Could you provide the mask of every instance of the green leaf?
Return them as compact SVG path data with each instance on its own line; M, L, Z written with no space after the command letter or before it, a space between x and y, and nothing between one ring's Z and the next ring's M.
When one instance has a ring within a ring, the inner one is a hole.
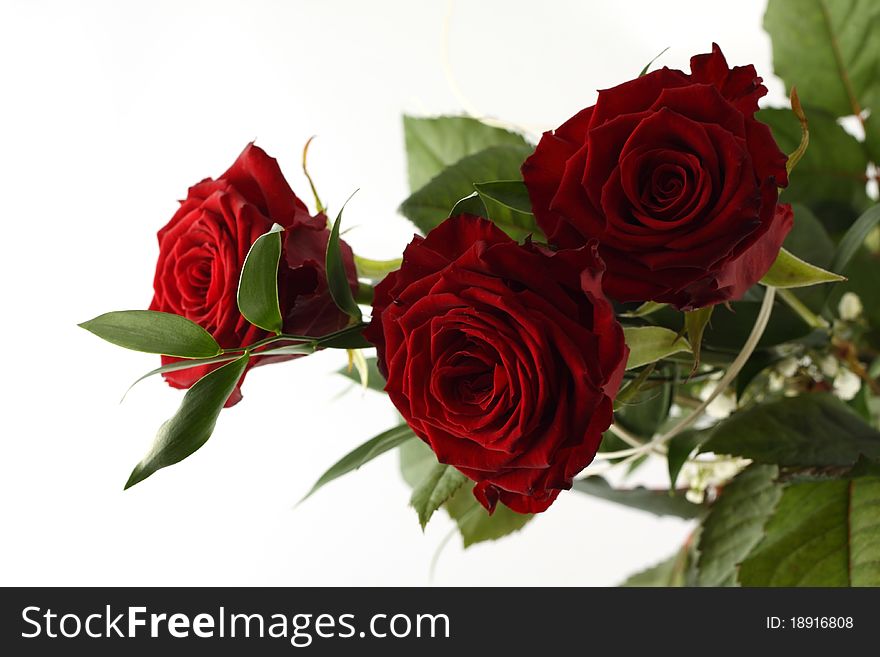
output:
M339 309L351 317L355 321L361 321L362 315L359 307L353 295L350 282L346 272L340 246L340 225L343 211L345 206L343 205L333 224L326 251L326 272L328 285L331 296Z
M592 476L582 479L575 479L572 489L584 493L629 507L645 511L660 516L666 515L689 519L699 517L705 510L704 506L689 502L685 497L683 491L652 490L641 487L626 489L614 489L602 476Z
M316 344L322 348L345 349L366 349L375 346L363 336L363 331L367 325L360 323L351 326L347 329L336 334L319 339Z
M468 481L467 477L451 466L437 463L413 491L411 499L411 504L418 514L420 525L424 529L434 512Z
M187 391L175 415L161 426L150 451L133 470L125 486L126 489L142 481L160 469L178 463L196 451L210 438L221 410L245 371L250 357L245 354L235 360L203 376Z
M667 559L653 566L632 575L618 586L622 587L684 587L690 559L689 552L683 548Z
M762 284L779 288L790 288L805 287L823 283L834 282L845 280L843 276L830 272L805 262L782 247L777 257L770 269L761 280Z
M756 462L784 466L841 466L854 464L861 454L874 458L880 458L880 433L868 425L847 405L835 397L822 393L813 393L759 405L737 413L713 429L710 439L702 446L701 451L740 456L751 459Z
M487 183L479 183L474 185L486 209L488 218L510 235L515 239L519 239L528 234L538 235L540 240L544 238L532 213L530 201L524 184L520 181L496 181Z
M208 358L221 354L221 348L212 336L204 328L181 316L169 313L146 310L111 311L78 325L108 342L133 350L186 358Z
M655 382L643 381L637 391L627 396L626 400L615 412L615 421L631 432L644 438L651 438L668 416L674 394L675 387L673 382L675 369L671 367L661 369L661 374L670 380Z
M473 193L459 200L453 207L449 214L450 218L463 214L467 214L478 217L489 218L488 212L480 196L477 192Z
M668 46L661 51L644 66L640 73L638 77L642 77L646 75L651 65L665 53L669 50Z
M519 135L500 128L489 126L473 118L451 116L431 118L421 118L403 116L404 134L408 165L409 181L411 192L419 189L443 170L461 159L492 146L528 147L527 142Z
M784 491L775 512L766 525L764 538L742 563L739 574L740 582L745 586L880 586L880 524L877 511L880 506L880 477L865 476L849 479L815 481L790 484Z
M638 318L647 316L663 308L667 307L668 304L648 301L641 304L639 307L632 311L621 313L621 317L634 318Z
M381 373L379 372L376 357L366 358L367 368L367 388L380 392L384 392L385 380ZM344 367L337 372L357 383L361 383L360 374L352 368Z
M483 541L495 540L520 530L530 521L534 518L534 514L522 514L513 511L502 503L498 503L492 515L480 504L472 494L471 487L463 486L446 502L446 508L449 514L456 523L465 548Z
M306 495L302 498L301 502L309 497L326 484L346 474L358 469L363 465L380 455L408 441L416 438L410 427L405 423L381 433L348 453L332 466L319 478Z
M533 518L533 514L518 514L501 503L497 504L495 512L490 516L486 510L474 497L470 486L463 486L447 500L445 505L448 513L456 523L465 548L479 542L497 539L519 530ZM438 463L431 448L421 440L404 442L399 449L401 472L406 482L414 488L427 478Z
M128 393L140 382L154 375L183 370L219 363L229 362L238 358L240 354L226 354L212 358L204 359L191 359L173 362L154 369L141 376L130 385L123 397L123 401Z
M673 331L665 328L654 326L646 327L624 327L625 340L630 349L630 352L626 367L627 370L634 369L681 352L690 352L690 346L686 340Z
M280 225L275 223L268 232L260 236L251 246L242 268L237 295L238 308L243 316L253 325L276 334L282 331L282 321L278 293L278 267L281 254L281 233L285 229Z
M389 260L375 260L362 257L355 254L354 259L357 273L359 278L369 279L375 282L383 279L387 274L400 268L402 262L401 258Z
M400 456L400 471L405 482L412 488L417 487L429 474L438 462L431 448L422 440L405 442L399 450Z
M670 479L670 486L675 487L678 476L682 468L693 451L709 438L709 432L704 430L690 429L682 432L672 438L667 444L667 462Z
M525 215L532 215L532 208L530 198L525 184L520 180L507 180L482 183L477 183L473 186L484 201L488 199L518 213Z
M493 146L462 159L445 169L409 197L400 207L401 213L412 221L423 233L427 233L450 216L450 211L457 202L473 192L475 184L490 181L520 179L520 167L532 149L527 146ZM522 217L495 208L498 220L511 223L499 223L500 227L517 240L533 231ZM492 211L487 207L491 218Z
M775 482L779 470L774 466L752 465L739 474L723 490L703 524L698 548L699 552L697 582L700 586L734 586L737 582L737 566L761 539L764 525L782 495L782 487Z
M769 0L763 26L771 36L775 73L785 81L787 91L795 84L805 105L819 107L836 116L857 114L864 109L876 110L880 104L880 77L877 72L880 61L880 40L875 38L880 29L880 5L874 0L851 0L847 2L828 0Z
M861 207L867 200L865 189L865 174L868 161L862 145L836 122L835 117L817 109L809 108L810 144L790 178L789 185L782 193L780 198L782 202L799 203L817 207L831 202ZM791 152L796 149L801 139L801 125L789 109L764 109L757 112L757 118L771 127L775 139L782 151ZM795 225L799 220L800 214L795 211Z
M711 362L710 356L714 357L718 354L737 354L747 339L753 327L761 305L760 301L747 300L730 303L730 309L723 306L716 308L712 324L705 329L701 352L702 361ZM812 331L796 313L786 305L776 302L769 324L758 344L758 349L763 349L805 338ZM652 314L652 321L678 334L684 332L683 314L671 308L663 308Z
M696 310L685 312L684 322L687 339L692 348L694 356L694 362L692 373L695 373L700 364L700 356L703 337L706 327L709 323L715 306L708 306Z
M843 272L845 271L871 231L880 223L880 205L876 205L868 210L856 220L843 236L839 243L832 262L832 269Z

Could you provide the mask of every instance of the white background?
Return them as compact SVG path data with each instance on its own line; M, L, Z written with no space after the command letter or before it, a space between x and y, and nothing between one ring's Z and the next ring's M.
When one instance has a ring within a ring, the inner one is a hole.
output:
M54 2L0 1L0 146L2 321L0 525L0 583L7 585L90 584L117 585L423 585L609 585L673 552L691 530L682 520L661 519L568 492L519 534L464 551L455 539L441 556L431 580L430 559L452 524L440 513L422 535L390 453L292 508L321 472L345 452L396 421L385 398L353 388L333 372L345 357L335 352L251 372L244 389L245 401L222 415L214 436L198 454L123 493L122 484L182 395L155 379L140 385L121 406L118 398L134 378L156 365L156 358L111 347L75 325L107 310L147 307L157 251L155 233L168 219L191 183L223 172L250 139L277 157L296 191L311 202L298 162L303 142L315 133L310 166L324 200L335 208L356 188L361 188L347 211L348 241L364 256L395 257L413 234L411 226L395 210L407 193L400 114L462 113L464 102L481 113L539 130L553 127L595 99L595 91L629 79L667 45L659 64L686 68L688 57L719 42L731 63L755 63L771 90L771 103L783 103L782 84L772 75L769 41L761 28L764 1L457 1L449 23L449 64L465 101L453 92L444 74L443 39L446 3L421 1L183 2ZM662 485L660 464L646 475Z

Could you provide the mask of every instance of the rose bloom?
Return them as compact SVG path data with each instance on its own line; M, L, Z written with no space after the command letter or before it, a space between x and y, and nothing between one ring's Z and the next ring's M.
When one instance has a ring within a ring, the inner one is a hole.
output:
M768 93L752 65L729 68L717 44L710 53L691 58L691 74L664 68L599 93L596 104L578 113L553 132L546 132L522 169L537 221L552 243L567 249L595 239L607 267L603 285L607 294L618 301L652 301L670 303L683 311L739 298L768 271L794 221L789 205L777 205L778 189L787 185L786 157L777 146L768 127L754 118L759 98Z
M521 246L486 219L464 215L447 220L423 238L415 237L405 251L400 269L388 275L376 288L372 320L364 335L377 346L379 369L387 378L386 392L416 434L431 446L439 461L453 466L476 482L474 496L491 512L499 500L517 512L543 512L593 458L612 419L612 400L620 385L628 353L622 329L601 289L602 266L593 247L556 252L529 242Z
M154 280L154 297L149 309L181 315L204 327L224 349L247 346L269 335L266 331L250 324L240 313L237 306L237 289L243 263L253 242L277 223L285 228L278 276L279 296L284 332L318 337L343 328L349 319L337 309L328 291L324 263L329 233L325 214L311 216L306 206L291 190L276 161L255 145L249 144L230 168L216 180L208 178L190 188L188 195L167 225L158 232L159 254ZM187 388L219 364L164 373L165 380L175 388ZM352 252L344 242L339 242L353 290L357 284ZM235 405L241 398L240 381L227 402L227 406ZM253 358L249 366L262 364L278 358ZM163 364L181 360L163 356Z

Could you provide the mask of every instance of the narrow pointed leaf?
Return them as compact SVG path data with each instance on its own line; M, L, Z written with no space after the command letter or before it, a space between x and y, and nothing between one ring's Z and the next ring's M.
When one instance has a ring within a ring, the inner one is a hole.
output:
M848 266L859 249L864 243L868 235L880 222L880 205L876 205L868 210L854 222L841 239L834 256L831 266L832 270L845 272Z
M326 272L329 290L334 301L340 310L350 316L356 321L360 321L362 316L360 309L353 295L349 279L346 273L340 245L340 226L344 205L334 222L328 242L326 254Z
M369 357L365 359L367 370L367 388L384 393L385 380L379 371L376 357ZM346 367L338 370L339 373L355 382L361 382L360 374L350 368Z
M642 487L626 489L617 489L612 487L603 477L594 475L583 479L578 479L573 482L572 490L580 492L625 506L644 511L660 516L668 515L688 519L699 517L707 508L703 505L692 503L685 498L684 491L652 490Z
M665 53L669 50L668 45L646 64L640 72L638 77L642 77L646 75L651 65Z
M209 358L221 354L221 349L217 342L204 328L181 316L169 313L146 310L129 310L109 312L78 325L109 342L133 350L186 358Z
M133 470L125 486L126 489L142 481L160 469L178 463L196 451L210 438L221 410L247 367L249 356L245 355L205 375L187 391L176 414L162 425L150 451Z
M638 318L647 316L661 309L665 308L668 304L650 301L642 303L639 307L632 311L622 313L622 317L634 318Z
M846 280L843 276L825 270L802 260L788 251L782 248L770 269L761 280L762 284L778 288L792 288L805 287L823 283L836 282Z
M634 369L681 352L690 352L691 348L687 341L672 330L654 326L647 327L624 327L625 340L630 349L630 352L626 367L627 370Z
M280 333L282 329L282 319L279 302L278 289L278 267L281 254L281 232L285 229L275 223L268 232L260 236L252 245L243 265L237 295L238 308L243 316L252 324L270 332Z
M407 424L402 424L387 431L383 432L354 449L329 468L316 482L301 501L305 500L326 484L338 478L359 468L371 460L409 440L414 439L415 435Z
M362 257L355 254L354 259L357 272L359 277L369 279L375 282L383 279L387 274L400 268L402 261L400 258L389 260L375 260Z
M232 354L228 355L223 355L212 358L202 359L190 359L173 362L154 369L141 376L130 385L122 399L124 400L128 393L140 382L152 376L169 372L179 371L193 368L236 360L239 356L238 354Z
M714 306L709 306L692 311L685 312L685 329L688 341L690 343L694 356L693 374L699 366L702 341L704 332L713 314Z

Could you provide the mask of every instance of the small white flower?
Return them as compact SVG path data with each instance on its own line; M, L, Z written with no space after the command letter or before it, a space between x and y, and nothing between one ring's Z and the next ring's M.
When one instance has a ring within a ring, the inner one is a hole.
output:
M722 394L715 398L706 408L706 413L710 416L717 419L726 419L732 412L736 410L737 405L733 394Z
M788 357L777 363L776 369L783 377L790 378L794 376L798 369L798 361L793 357Z
M692 488L687 490L685 494L685 498L690 502L694 504L702 504L705 498L705 490L695 489Z
M784 386L785 382L785 378L778 372L773 371L769 373L768 382L768 388L770 392L778 392L782 390Z
M828 378L834 378L838 373L840 368L838 360L832 354L826 354L820 362L820 369L824 376Z
M847 292L842 295L838 308L839 317L845 321L854 321L863 313L863 306L859 297L854 292Z
M858 376L847 369L841 369L833 381L833 390L835 395L841 399L847 401L852 399L859 391L861 387L861 381Z

